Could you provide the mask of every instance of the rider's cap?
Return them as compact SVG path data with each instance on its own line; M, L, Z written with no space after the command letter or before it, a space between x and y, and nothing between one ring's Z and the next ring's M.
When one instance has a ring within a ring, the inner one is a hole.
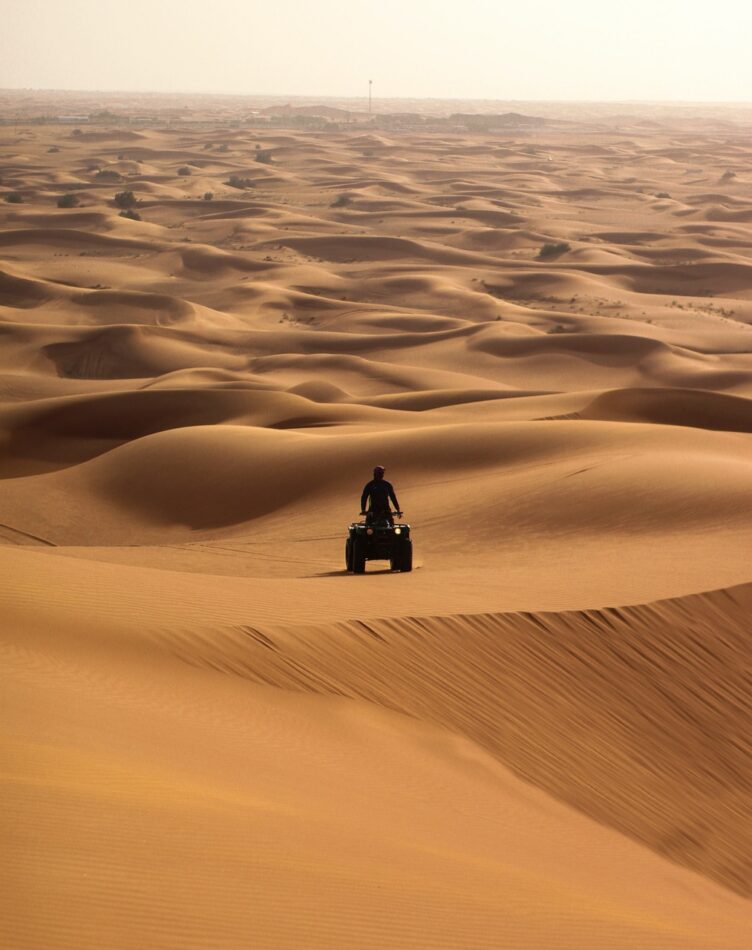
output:
M375 465L373 472L375 476L381 474L379 475L383 475L385 471L385 467L381 465L377 465L376 467Z

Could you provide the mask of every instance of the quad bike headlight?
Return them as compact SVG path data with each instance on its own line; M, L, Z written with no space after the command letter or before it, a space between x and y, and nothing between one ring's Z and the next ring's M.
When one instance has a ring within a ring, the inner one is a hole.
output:
M397 535L399 535L402 533L402 529L398 527L396 528L394 533Z
M373 535L374 531L372 530L374 529L369 527L368 529L367 527L366 534L369 535Z

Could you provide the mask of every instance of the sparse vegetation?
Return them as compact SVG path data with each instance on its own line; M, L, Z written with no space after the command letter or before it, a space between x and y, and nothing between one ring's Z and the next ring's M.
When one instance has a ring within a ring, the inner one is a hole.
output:
M252 179L236 175L231 175L226 184L234 188L243 190L249 188L254 187L254 183Z
M17 191L5 193L4 199L6 203L15 204L23 203L23 196Z
M660 199L670 199L671 195L667 192L659 192L661 193L657 193L656 197Z
M99 181L121 181L122 177L119 172L113 169L102 169L95 174L95 179Z
M255 161L266 164L272 164L272 154L271 150L265 150L259 149L255 155Z
M736 178L736 173L728 169L721 177L720 182L726 182Z
M550 259L561 255L571 250L570 244L566 242L546 242L541 248L538 254L538 259Z
M223 143L218 147L218 151L224 153L228 152L229 150L229 146L227 143Z
M342 193L335 198L335 199L330 206L334 208L345 207L350 204L352 200L352 196L345 193Z
M187 166L183 166L178 169L178 175L183 176L191 176L191 169Z
M205 192L203 196L203 200L205 201L209 201L213 200L214 196L214 192Z
M119 216L125 218L136 221L142 220L140 214L131 208L128 208L119 212Z
M137 204L137 200L133 191L128 190L116 193L113 200L116 207L127 209L133 208Z
M47 151L49 153L57 153L60 151L59 147L55 146L51 146Z
M57 205L58 208L74 208L79 206L80 202L79 197L73 193L67 193L58 198Z

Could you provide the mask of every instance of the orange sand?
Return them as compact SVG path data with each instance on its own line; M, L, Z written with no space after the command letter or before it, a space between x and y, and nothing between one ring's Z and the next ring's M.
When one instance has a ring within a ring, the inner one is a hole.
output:
M752 799L749 618L752 604L752 245L748 127L677 118L664 124L622 119L618 130L571 123L519 135L262 130L4 127L1 193L21 191L22 204L0 203L0 594L2 607L4 883L0 891L0 945L17 948L212 948L746 948L752 945ZM373 562L362 578L343 572L344 533L374 463L385 464L414 530L416 571L398 575ZM140 222L120 218L110 199L125 187L137 193ZM543 243L568 242L570 249L540 260ZM57 197L75 190L81 206L58 210ZM224 184L232 174L253 180L244 190ZM273 154L271 164L254 161L257 145Z

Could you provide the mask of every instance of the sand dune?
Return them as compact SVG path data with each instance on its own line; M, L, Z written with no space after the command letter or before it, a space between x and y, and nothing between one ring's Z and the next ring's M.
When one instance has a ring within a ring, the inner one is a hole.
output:
M4 720L3 819L7 843L0 932L7 947L516 948L747 948L752 942L749 614L752 607L752 279L747 120L653 110L608 117L593 107L501 133L379 130L352 123L326 132L225 126L201 99L193 126L177 120L171 128L21 126L1 143L3 193L18 191L22 199L0 203L0 581ZM344 534L374 463L385 464L414 531L415 571L394 574L375 561L360 578L343 570ZM114 197L132 189L140 220L122 218Z
M647 422L665 425L677 425L708 429L745 432L752 432L752 402L748 399L707 392L673 390L668 392L653 390L630 390L604 393L587 406L578 416L582 418Z

